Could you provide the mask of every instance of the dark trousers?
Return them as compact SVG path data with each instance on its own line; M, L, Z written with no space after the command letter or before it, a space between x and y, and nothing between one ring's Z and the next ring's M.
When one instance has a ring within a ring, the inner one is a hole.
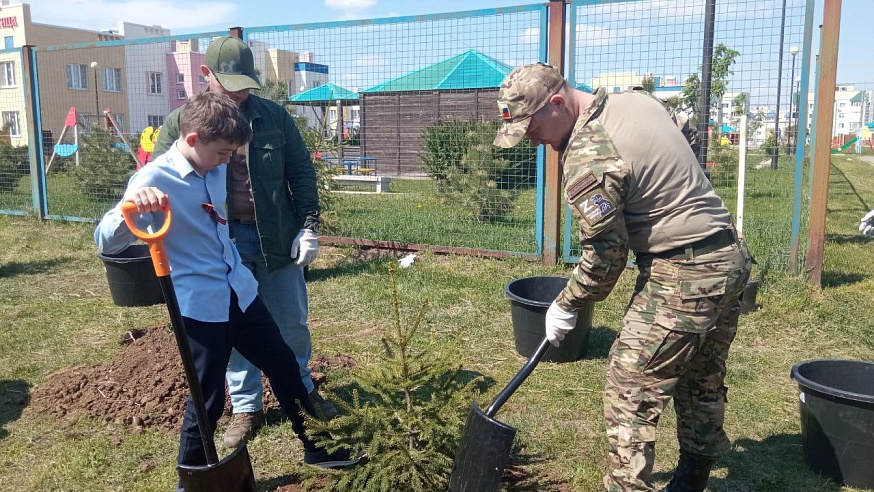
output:
M301 406L309 413L314 415L314 410L309 400L307 391L301 379L295 354L282 338L278 328L260 298L256 298L244 313L240 310L236 294L231 293L229 321L216 323L199 321L185 317L184 321L196 372L203 391L210 428L214 432L217 422L223 413L225 400L225 373L232 347L236 349L266 375L277 399L290 420L294 431L303 442L306 449L311 449L314 445L305 435ZM189 396L182 425L177 463L201 467L207 463L192 400Z

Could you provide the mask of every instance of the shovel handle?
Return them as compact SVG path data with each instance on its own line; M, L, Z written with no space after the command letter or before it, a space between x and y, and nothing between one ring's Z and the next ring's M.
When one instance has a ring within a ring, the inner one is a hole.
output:
M495 415L509 398L519 387L530 374L540 361L550 345L548 339L544 337L540 344L531 356L528 361L501 392L496 397L492 403L486 410L485 415L491 418Z
M155 271L158 277L165 277L170 275L170 267L163 241L170 227L172 219L172 214L169 202L169 197L165 197L166 201L162 206L162 210L166 213L166 217L162 226L156 233L149 233L138 228L134 221L133 216L138 210L136 205L131 201L125 201L121 206L121 210L126 224L134 235L148 244Z

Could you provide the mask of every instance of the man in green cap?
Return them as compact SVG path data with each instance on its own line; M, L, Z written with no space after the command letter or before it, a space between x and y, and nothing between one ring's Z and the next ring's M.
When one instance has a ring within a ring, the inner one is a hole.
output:
M605 299L626 266L629 250L634 251L639 272L635 288L616 339L610 351L604 397L604 411L610 458L604 485L608 492L652 491L651 474L654 462L656 426L666 403L674 399L681 459L666 492L703 492L713 463L730 444L723 428L726 389L724 382L729 347L735 336L740 308L739 299L749 275L752 259L744 243L738 240L728 210L705 176L690 146L692 138L679 129L686 121L672 117L660 101L642 90L607 94L601 88L590 94L571 88L556 68L543 64L531 64L513 70L504 80L498 93L498 107L504 121L494 145L510 148L527 135L534 145L548 144L561 153L566 199L579 225L580 258L566 286L547 311L545 325L547 339L556 347L575 324L578 311L586 304Z
M230 36L214 39L207 49L201 71L208 83L208 91L226 94L240 107L252 127L254 137L250 143L239 148L228 164L228 201L231 235L245 265L253 272L259 284L259 294L279 327L283 337L295 353L300 374L320 418L333 418L337 413L333 405L323 399L315 389L308 363L311 356L311 337L308 326L308 300L303 268L316 259L319 246L320 209L315 171L309 153L293 120L284 108L272 101L250 94L250 90L260 88L251 49L240 39ZM265 421L263 410L263 390L258 369L234 350L226 374L234 415L223 437L224 446L234 448L246 443ZM156 157L166 151L179 135L179 120L183 107L167 116L153 151Z

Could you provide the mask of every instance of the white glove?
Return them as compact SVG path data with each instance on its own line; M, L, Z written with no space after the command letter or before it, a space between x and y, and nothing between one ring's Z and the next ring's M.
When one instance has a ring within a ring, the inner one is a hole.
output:
M874 210L873 209L862 218L859 228L859 231L863 234L871 236L874 236Z
M569 313L560 308L555 301L548 308L545 319L545 330L547 339L554 347L558 347L560 342L564 339L566 334L571 331L575 327L577 319L577 313Z
M302 229L297 235L293 241L291 249L291 257L297 260L296 264L300 266L307 266L315 260L318 254L319 245L316 233L309 229Z

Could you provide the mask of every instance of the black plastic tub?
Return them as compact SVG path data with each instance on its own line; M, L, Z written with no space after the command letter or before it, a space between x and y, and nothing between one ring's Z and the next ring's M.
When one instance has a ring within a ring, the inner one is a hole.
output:
M516 349L519 354L525 357L530 357L545 336L545 316L549 307L568 282L568 278L557 276L537 276L517 279L506 285L505 292L511 303L511 315ZM554 362L569 362L579 360L585 356L591 327L594 304L592 302L579 312L575 328L569 332L558 348L550 347L542 358L543 361Z
M99 253L98 257L103 261L112 299L116 305L125 307L153 305L163 303L164 299L160 284L156 275L147 244L134 244L117 254L110 255Z
M874 363L850 360L811 360L796 364L791 371L791 376L799 385L800 411L804 461L814 470L854 488L874 489L874 396Z

